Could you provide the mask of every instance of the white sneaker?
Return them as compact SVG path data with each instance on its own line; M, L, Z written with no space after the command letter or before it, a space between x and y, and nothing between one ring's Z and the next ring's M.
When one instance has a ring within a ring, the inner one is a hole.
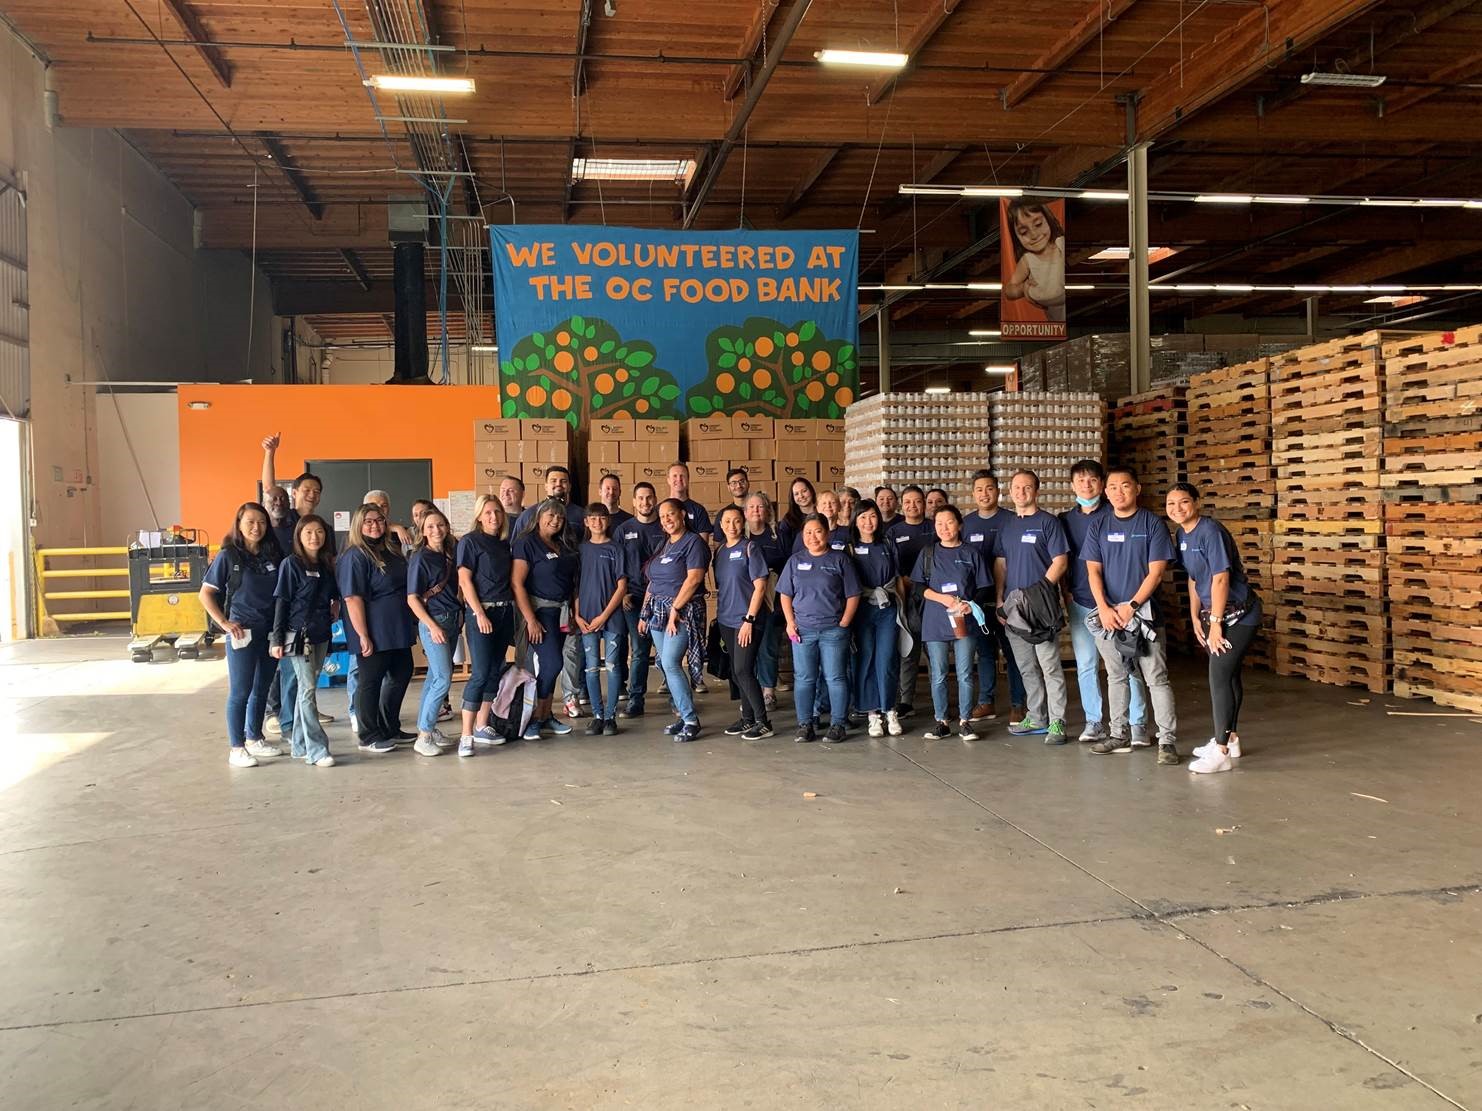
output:
M434 728L428 734L433 743L437 745L441 748L450 748L454 747L458 744L458 740L441 733L440 729Z
M229 765L233 767L248 768L258 766L258 762L244 747L232 747L230 751Z
M1211 754L1218 754L1219 748L1216 739L1212 738L1205 744L1193 750L1193 754L1196 758ZM1227 747L1229 759L1239 760L1242 755L1238 736L1232 735L1230 742Z
M443 750L436 744L429 734L423 732L418 735L412 749L416 754L426 757L433 757L440 756Z
M1088 721L1078 739L1081 742L1092 742L1100 739L1105 735L1101 721Z
M901 736L903 733L903 728L897 711L893 709L886 712L886 727L890 736Z
M458 744L458 756L466 758L475 756L475 740L473 736L469 735L463 735Z
M1233 762L1230 757L1220 752L1217 746L1212 753L1206 753L1189 763L1189 772L1199 774L1208 774L1231 771L1233 767Z
M884 736L884 727L881 715L877 712L871 712L868 716L868 735L871 737L880 737Z
M349 718L352 734L358 736L360 731L357 717L352 713Z
M335 766L335 759L332 754L327 754L314 762L313 766L317 767L326 768Z
M264 731L275 736L282 736L282 731L281 724L278 715L268 715L264 721Z
M283 750L280 746L270 743L265 740L254 740L248 739L244 749L250 756L258 758L276 757L283 755Z
M708 687L703 678L695 684L693 688L693 693L697 695L709 694Z

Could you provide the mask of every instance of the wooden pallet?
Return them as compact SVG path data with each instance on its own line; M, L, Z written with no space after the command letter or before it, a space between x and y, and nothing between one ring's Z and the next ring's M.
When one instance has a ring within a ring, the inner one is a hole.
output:
M1381 353L1386 360L1397 357L1470 347L1482 347L1482 324L1450 331L1432 332L1414 335L1399 336L1393 335L1385 339L1381 345Z
M1393 664L1395 694L1405 697L1428 697L1437 703L1482 713L1482 665L1472 661L1448 660L1438 668L1436 653L1422 645L1416 648L1404 647L1395 650Z
M1362 519L1350 521L1334 521L1279 517L1274 522L1276 533L1303 536L1344 536L1371 535L1377 537L1384 532L1384 523L1377 519Z
M1385 614L1355 614L1342 610L1326 611L1315 607L1299 610L1282 610L1277 614L1276 631L1295 640L1306 639L1322 640L1371 646L1381 651L1388 636L1389 622Z
M1301 424L1293 424L1272 434L1272 456L1277 465L1284 467L1310 462L1346 459L1381 459L1386 444L1381 429L1373 423L1354 428L1325 431L1316 431Z
M1283 644L1278 637L1274 652L1274 669L1277 674L1301 678L1330 685L1362 687L1376 693L1386 690L1389 680L1390 666L1388 661L1355 658L1341 645L1334 645L1331 651L1321 651L1316 649Z
M1304 375L1328 373L1334 368L1366 359L1374 360L1381 357L1384 341L1397 337L1380 330L1369 331L1304 345L1270 357L1269 363L1272 380L1280 378L1286 380Z
M1465 646L1473 650L1482 650L1482 629L1476 622L1477 614L1472 614L1469 623L1460 623L1436 620L1429 616L1394 619L1391 631L1396 644L1404 642L1420 649L1432 644L1440 654L1451 655L1457 646Z
M1389 422L1475 416L1482 403L1482 347L1460 351L1444 351L1403 360L1392 360L1386 365L1385 418Z
M1373 552L1384 547L1384 536L1376 531L1350 530L1343 531L1306 533L1294 531L1283 531L1274 538L1273 551L1276 556L1298 561L1320 552ZM1278 523L1309 524L1314 522L1294 522L1278 517ZM1346 522L1320 522L1324 524L1346 525Z
M1381 493L1385 503L1446 503L1475 504L1482 500L1482 481L1475 477L1475 472L1444 472L1413 475L1381 475ZM1448 475L1452 480L1450 484L1443 475Z

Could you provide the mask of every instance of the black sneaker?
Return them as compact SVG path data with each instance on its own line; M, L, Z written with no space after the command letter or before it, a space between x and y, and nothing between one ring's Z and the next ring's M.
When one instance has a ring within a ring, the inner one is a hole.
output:
M602 733L606 736L612 736L618 733L615 719L606 719L603 723Z
M845 741L847 734L845 726L838 724L834 724L829 727L823 739L825 743L837 743Z
M1156 762L1160 765L1178 765L1181 758L1175 746L1171 744L1159 744Z
M817 740L816 733L812 723L810 722L799 727L797 734L795 738L795 743L810 743Z
M691 742L697 739L700 733L701 726L697 721L684 724L679 734L675 737L675 741L684 743Z
M947 722L943 720L937 722L923 734L924 738L929 739L946 739L952 735L952 731Z
M603 729L603 720L598 717L592 717L584 731L586 736L601 736Z
M626 719L640 717L644 715L644 704L640 701L630 701L624 708L619 711L617 716Z
M755 723L742 734L744 740L758 740L770 738L775 735L773 728L769 721L763 720Z
M898 717L905 718L912 716L914 713L914 707L904 703L899 703L895 708Z
M683 731L684 723L678 720L663 728L663 734L672 737L677 736Z
M743 719L739 719L726 727L723 732L728 736L736 736L744 734L751 727L752 723Z

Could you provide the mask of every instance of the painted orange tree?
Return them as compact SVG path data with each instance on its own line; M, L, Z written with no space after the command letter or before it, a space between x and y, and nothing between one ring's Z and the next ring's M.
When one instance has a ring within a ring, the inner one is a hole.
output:
M691 417L723 412L755 416L829 419L841 417L858 392L857 352L852 342L826 338L814 321L806 320L789 325L770 318L752 317L739 326L726 326L711 332L706 344L708 375L703 382L689 390L685 404Z
M595 419L650 418L679 418L680 388L671 374L655 366L656 348L644 340L625 340L609 322L601 319L574 316L547 331L533 333L519 340L499 364L503 417L563 419L576 427Z

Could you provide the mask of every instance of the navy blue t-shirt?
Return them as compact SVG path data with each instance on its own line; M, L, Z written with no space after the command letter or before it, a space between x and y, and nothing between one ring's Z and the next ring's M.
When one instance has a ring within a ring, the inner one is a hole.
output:
M1028 516L1014 515L999 531L994 556L1006 560L1004 595L1027 587L1042 579L1056 557L1069 553L1069 543L1059 519L1042 509Z
M972 547L979 553L991 576L998 534L1014 514L1000 505L986 518L978 509L963 516L961 527L961 538L964 544Z
M446 555L428 548L422 548L414 552L408 564L408 593L421 596L441 582L445 584L432 598L423 598L423 604L433 618L444 621L458 616L462 610L455 554Z
M202 582L217 588L221 599L227 603L227 619L243 626L264 633L272 627L280 559L266 556L254 556L243 549L223 550L217 553ZM241 564L240 582L229 591L230 597L226 597L234 560Z
M790 542L786 542L780 528L768 528L760 533L745 532L744 539L749 540L761 553L770 571L779 574L791 552Z
M769 576L769 569L760 548L745 538L732 546L721 546L713 553L713 566L716 588L716 616L721 625L732 628L739 628L748 612L757 579L766 580ZM757 614L767 612L764 604Z
M1108 601L1113 605L1131 602L1150 569L1150 563L1159 561L1173 562L1176 555L1167 527L1160 518L1147 509L1139 508L1127 518L1119 517L1113 512L1102 517L1088 535L1081 554L1082 561L1101 563L1105 593Z
M568 533L573 545L582 541L586 537L585 518L585 507L567 503L565 507ZM518 538L523 535L533 519L537 507L540 503L524 509L516 519L513 527L510 531L512 536Z
M885 588L894 597L898 578L901 573L898 553L895 545L886 540L878 540L867 544L851 544L849 552L855 563L856 571L862 588L866 590L879 587Z
M713 539L718 543L722 544L726 542L721 526L721 518L726 509L734 507L743 512L743 535L745 531L744 506L735 506L733 502L731 505L722 506L717 510L713 519L712 532Z
M832 526L828 532L828 544L831 549L837 551L844 551L850 543L851 531L849 526ZM800 532L794 535L789 554L793 555L806 550L803 536Z
M613 538L618 528L628 521L633 519L633 515L620 507L609 510L608 533L609 538Z
M1088 513L1082 512L1080 507L1061 513L1059 517L1070 547L1070 558L1067 579L1069 583L1072 599L1079 605L1093 609L1096 604L1090 588L1088 571L1083 556L1086 539L1097 524L1105 517L1112 514L1110 504L1102 497L1096 509Z
M949 548L939 543L931 547L932 563L929 580L926 574L925 552L919 557L911 575L912 581L937 592L971 601L976 591L989 587L993 581L984 558L977 549L965 543ZM922 642L956 640L945 606L929 599L925 604L922 622Z
M456 550L457 567L469 569L473 574L475 592L482 603L508 602L513 600L510 578L512 556L509 541L480 531L472 531L460 538Z
M709 534L712 530L712 522L709 514L705 507L693 499L684 499L685 515L688 529L702 536Z
M292 554L292 536L298 522L302 515L296 510L290 507L285 518L287 525L287 541L285 542L280 538L280 543L285 558ZM336 534L332 525L327 523L325 529L326 535L325 546L330 556L335 557L337 553L336 548Z
M778 581L777 592L792 598L795 623L801 633L838 627L848 598L858 596L861 592L858 576L852 559L846 553L830 548L819 556L805 550L790 557Z
M406 601L407 587L407 564L400 554L387 549L384 569L377 568L365 551L352 547L336 562L336 577L342 598L359 597L365 606L367 629L376 652L409 647L413 644L414 620ZM351 620L344 621L348 649L352 654L359 654L360 640Z
M519 537L512 546L512 556L515 561L524 561L529 568L525 583L526 593L531 596L557 601L564 601L573 598L579 574L579 556L575 549L552 549L535 532Z
M587 541L580 545L579 558L578 612L583 619L591 621L603 612L617 587L620 579L627 578L629 557L626 549L618 543L609 541L600 544Z
M1178 560L1195 586L1196 594L1204 608L1211 608L1212 581L1215 575L1225 572L1229 573L1227 606L1232 610L1246 606L1251 598L1251 589L1233 537L1219 521L1201 517L1192 531L1179 530ZM1260 621L1258 612L1253 609L1240 620L1242 624Z
M929 543L935 543L936 537L934 525L928 518L916 524L909 523L903 516L899 516L886 529L886 537L895 544L898 558L898 563L904 574L914 567L921 551Z
M630 515L628 519L612 530L614 540L625 549L628 557L628 597L641 600L647 585L645 566L655 552L664 545L666 538L661 525L656 519L645 523Z
M710 554L707 542L701 534L686 531L677 542L666 539L647 565L648 589L652 596L672 601L679 593L689 570L706 570L710 563ZM692 597L704 597L704 590L702 585Z
M274 598L288 600L286 633L290 636L303 629L308 643L319 644L329 641L331 630L331 605L340 596L333 571L325 571L318 567L307 569L297 558L288 557L280 566Z

